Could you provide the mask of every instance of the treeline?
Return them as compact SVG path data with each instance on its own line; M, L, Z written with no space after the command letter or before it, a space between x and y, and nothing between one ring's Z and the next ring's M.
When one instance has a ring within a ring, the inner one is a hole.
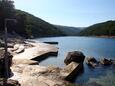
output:
M29 37L33 36L34 37L45 37L49 36L47 37L52 36L61 36L66 35L57 28L51 24L50 24L47 22L46 22L43 20L28 13L23 11L17 10L16 11L16 16L18 17L16 17L18 21L20 21L18 25L20 25L17 27L23 30L26 30L21 32L26 32ZM18 32L20 32L19 30Z
M0 30L1 32L4 28L5 24L5 19L7 18L14 19L15 17L15 9L13 4L14 2L10 0L0 0Z
M65 36L77 36L79 32L83 29L85 28L81 27L73 27L67 26L57 25L53 25L56 27L64 33L67 35Z
M101 23L96 24L89 27L88 27L80 32L79 35L84 36L115 36L115 21L111 21L113 20Z
M1 0L0 3L0 32L4 31L4 23L5 19L15 19L16 21L17 22L12 21L9 21L7 22L8 32L12 34L15 33L16 33L22 36L27 38L34 37L39 37L54 36L61 36L65 34L54 26L45 21L30 14L26 12L20 10L16 10L14 4L13 4L14 2L10 0Z

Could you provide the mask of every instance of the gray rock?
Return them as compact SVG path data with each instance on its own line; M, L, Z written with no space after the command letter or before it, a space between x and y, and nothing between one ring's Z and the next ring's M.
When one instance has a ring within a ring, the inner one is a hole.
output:
M88 64L90 66L94 67L98 66L98 61L93 57L87 57L86 60L86 64Z
M73 62L82 63L83 63L83 62L85 58L84 54L82 52L78 51L74 51L72 52L68 52L68 53L65 60L64 61L66 65L67 65L73 61Z
M109 59L103 58L105 59L101 59L100 63L104 65L111 65L112 63L111 59Z

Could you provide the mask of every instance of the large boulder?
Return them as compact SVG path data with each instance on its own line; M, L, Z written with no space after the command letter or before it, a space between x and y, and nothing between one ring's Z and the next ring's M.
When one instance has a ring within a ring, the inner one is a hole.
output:
M72 52L68 52L68 53L65 60L64 61L66 65L67 65L73 61L73 62L82 63L83 63L83 62L85 58L84 54L82 52L78 51L74 51Z

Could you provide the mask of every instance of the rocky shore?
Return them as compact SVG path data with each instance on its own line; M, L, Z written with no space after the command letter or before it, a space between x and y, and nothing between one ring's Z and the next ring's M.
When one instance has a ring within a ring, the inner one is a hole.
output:
M10 84L14 84L10 86L102 86L98 84L94 82L95 83L90 83L86 85L74 85L67 81L74 78L73 77L79 74L79 72L82 72L84 59L85 59L85 55L81 52L80 51L76 51L68 52L68 53L64 61L66 65L64 68L62 68L51 66L46 67L44 66L39 65L39 62L35 59L41 59L43 55L45 57L48 55L53 55L50 53L58 53L58 49L56 46L49 44L38 42L37 43L33 41L23 40L11 40L14 42L9 42L10 46L8 49L9 52L13 57L11 61L12 64L9 65L10 71L10 76L8 80ZM99 65L110 65L115 63L115 61L113 60L105 59L107 58L100 60L102 61L98 61L93 57L89 57L87 58L86 59L86 63L94 68ZM1 52L4 51L3 47L2 49L1 47ZM1 57L3 57L4 57L2 52ZM2 67L2 64L0 64L0 67ZM0 61L3 61L2 58L1 59ZM3 86L5 85L0 85Z
M13 56L12 61L12 63L11 68L9 65L10 71L10 76L8 80L9 81L13 80L12 81L11 84L12 84L12 82L16 81L20 84L16 85L12 85L10 86L67 86L72 84L65 80L65 78L71 71L66 72L67 75L64 76L65 72L64 71L68 69L68 67L62 68L50 66L51 67L46 67L39 65L39 62L32 59L39 58L41 58L42 55L51 55L48 53L56 53L58 52L58 48L53 45L39 42L38 43L30 41L20 40L16 41L17 39L16 40L12 40L13 42L10 41L9 44L13 44L8 47L8 52ZM74 65L78 66L74 63L73 62L70 66L69 64L69 68L72 68L73 64ZM73 69L70 70L74 70L74 67Z

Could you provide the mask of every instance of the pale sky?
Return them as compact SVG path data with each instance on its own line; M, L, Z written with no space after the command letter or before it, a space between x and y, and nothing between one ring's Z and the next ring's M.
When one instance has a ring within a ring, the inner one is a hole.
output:
M48 22L52 24L64 25L68 26L83 27L89 26L93 24L110 20L115 20L115 0L14 0L16 8L30 13Z

